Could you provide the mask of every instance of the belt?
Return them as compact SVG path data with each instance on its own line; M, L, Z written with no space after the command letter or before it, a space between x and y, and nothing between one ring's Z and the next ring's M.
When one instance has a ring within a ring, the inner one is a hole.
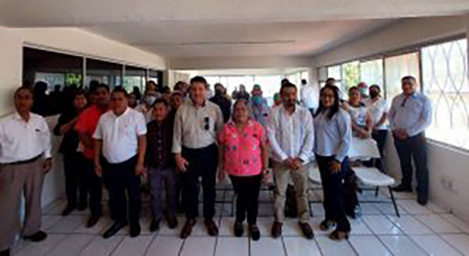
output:
M9 163L2 163L0 164L6 166L9 165L19 165L26 164L34 162L39 159L42 155L43 154L41 154L37 156L27 160L20 161Z

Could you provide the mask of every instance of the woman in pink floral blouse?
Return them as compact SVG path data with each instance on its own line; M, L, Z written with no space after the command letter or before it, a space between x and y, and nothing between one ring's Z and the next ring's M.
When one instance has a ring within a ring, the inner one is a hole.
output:
M258 209L258 200L259 192L263 176L268 174L268 153L265 133L262 126L259 122L249 119L250 115L246 99L241 99L236 101L234 105L232 119L225 125L223 130L219 133L219 181L224 182L226 172L230 177L237 197L236 208L236 218L234 226L234 234L239 237L242 236L244 230L243 223L247 213L247 218L250 234L253 240L258 240L260 237L260 232L256 224Z

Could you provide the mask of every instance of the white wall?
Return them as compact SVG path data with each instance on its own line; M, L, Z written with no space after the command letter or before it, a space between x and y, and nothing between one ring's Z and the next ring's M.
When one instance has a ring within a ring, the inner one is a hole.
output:
M117 61L138 66L162 70L166 68L164 59L157 55L151 54L127 45L99 36L78 28L42 28L20 29L6 28L0 26L0 117L10 113L14 110L12 100L13 91L22 83L23 45L30 45L54 49L61 52L77 54L86 56ZM55 200L64 193L64 180L62 168L61 156L57 154L58 145L60 144L60 138L53 136L54 160L54 167L46 177L43 191L42 204L47 205ZM47 118L52 128L55 124L54 118Z
M307 57L295 57L282 56L278 57L241 57L219 58L177 58L169 60L169 68L176 70L199 70L222 69L235 69L278 68L306 67L311 65L311 58Z
M391 51L419 44L466 33L469 29L469 17L460 16L456 17L446 17L417 19L395 23L385 28L317 56L314 61L315 66L319 67L373 55L382 52ZM461 151L452 149L430 141L428 145L428 152L430 179L430 200L447 209L451 210L465 221L469 222L469 182L469 154ZM391 137L387 142L388 155L386 159L389 172L399 180L401 176L398 158ZM447 188L444 183L448 181L452 183L452 189Z

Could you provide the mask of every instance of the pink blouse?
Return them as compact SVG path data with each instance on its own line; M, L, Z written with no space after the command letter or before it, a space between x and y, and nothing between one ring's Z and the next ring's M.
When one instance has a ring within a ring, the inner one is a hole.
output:
M261 146L261 142L265 140L263 126L258 122L253 120L249 120L243 132L239 133L233 121L229 121L219 135L219 140L224 148L224 169L229 175L242 176L251 176L260 174L262 167Z

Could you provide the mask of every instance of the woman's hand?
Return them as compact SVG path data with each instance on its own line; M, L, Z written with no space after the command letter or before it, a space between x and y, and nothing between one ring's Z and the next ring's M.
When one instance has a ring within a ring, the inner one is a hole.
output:
M218 176L219 182L223 184L225 181L226 175L225 171L221 168L219 168L218 172Z

